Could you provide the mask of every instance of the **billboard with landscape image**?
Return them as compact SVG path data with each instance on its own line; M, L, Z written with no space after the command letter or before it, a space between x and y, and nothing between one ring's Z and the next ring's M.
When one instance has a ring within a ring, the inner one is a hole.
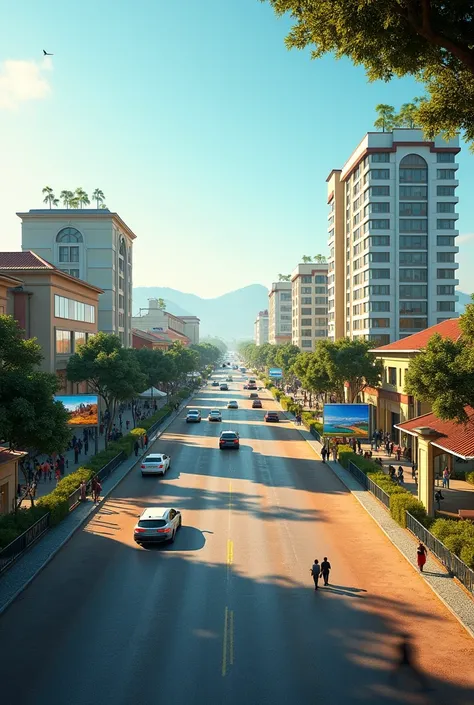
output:
M352 437L367 438L369 433L369 404L324 404L323 431L323 436L328 437L343 437L341 436Z
M74 426L90 426L98 424L98 399L97 395L83 394L77 395L66 395L56 396L55 400L62 402L65 407L70 414L69 425Z

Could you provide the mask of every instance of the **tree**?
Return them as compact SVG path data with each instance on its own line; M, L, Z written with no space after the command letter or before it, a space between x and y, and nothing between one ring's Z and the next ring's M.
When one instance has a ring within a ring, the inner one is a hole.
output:
M76 204L76 208L78 205L82 209L83 205L89 205L90 201L88 195L82 188L83 187L79 187L75 189L74 200Z
M417 104L421 100L417 98L412 102L403 104L400 109L400 111L396 117L397 126L403 127L414 128L419 126L418 119L418 109Z
M221 339L216 337L206 336L200 340L200 344L208 344L212 345L217 348L218 348L221 354L225 354L228 348L225 342Z
M285 377L290 373L290 370L300 351L298 347L290 343L286 343L277 347L275 358L275 364L282 369L283 373Z
M291 275L289 274L285 275L280 273L278 276L278 280L281 282L282 281L291 281Z
M330 387L336 394L340 402L343 402L345 397L344 390L347 384L349 402L354 403L361 392L368 386L375 387L380 384L383 371L383 364L374 358L369 352L372 346L371 341L359 340L351 340L346 337L333 342L328 340L320 341L316 344L315 355L319 357L328 377Z
M310 256L304 255L303 257L302 255L301 261L304 263L309 263L313 260L312 259Z
M184 346L181 342L178 341L173 344L167 352L169 359L173 362L175 369L175 376L173 380L171 380L174 391L180 384L186 383L189 374L197 370L199 361L199 356L196 351Z
M393 106L385 104L378 104L375 109L378 115L377 119L374 122L374 126L378 129L382 130L383 132L392 130L396 123L395 110Z
M113 425L116 413L119 404L134 398L147 388L147 377L142 373L134 350L125 349L122 345L118 336L99 332L79 347L78 351L70 357L67 366L67 378L71 381L77 383L86 381L91 391L102 398L109 416L106 436L107 440Z
M105 196L102 190L96 188L93 193L92 195L92 199L96 201L96 203L97 209L101 208L104 203L105 199Z
M65 205L67 210L69 208L74 198L74 195L72 191L67 190L63 190L60 194L60 197L63 202L63 205Z
M297 356L292 366L292 371L302 384L303 389L313 393L320 394L332 391L332 385L325 367L321 359L316 353L308 352L300 352Z
M50 186L47 186L42 189L42 193L44 194L43 202L49 204L49 208L51 209L53 205L57 206L59 202L59 201L55 196L53 190Z
M405 391L421 401L430 403L435 414L441 419L452 420L462 423L468 419L465 410L466 406L474 407L474 303L467 306L464 314L460 317L459 324L463 335L457 340L443 338L437 334L431 337L426 347L411 360L405 378Z
M190 344L190 349L198 353L199 358L198 365L199 369L202 369L209 365L215 365L219 359L221 355L220 349L213 345L209 343Z
M429 138L444 131L449 138L463 130L468 141L474 140L474 113L472 109L474 102L474 4L466 0L344 0L261 0L270 2L278 16L290 13L294 22L286 41L287 47L301 49L312 46L312 59L331 52L338 58L349 57L355 65L364 65L370 81L384 80L411 75L424 84L429 95L419 104L418 121Z
M166 303L164 299L163 298L159 298L158 301L158 309L164 311L166 310Z
M327 263L327 259L326 256L319 254L318 254L314 256L314 262L319 263L317 264Z

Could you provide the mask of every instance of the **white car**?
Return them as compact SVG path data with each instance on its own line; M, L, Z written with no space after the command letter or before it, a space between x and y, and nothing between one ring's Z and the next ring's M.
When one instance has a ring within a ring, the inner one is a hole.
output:
M222 422L222 415L220 410L216 409L210 411L208 417L208 421Z
M140 545L144 543L173 542L176 534L182 524L182 519L180 511L172 508L153 507L143 511L137 523L134 528L134 541Z
M165 475L166 471L170 468L171 461L170 457L164 454L151 454L142 459L141 470L142 476L149 475Z
M227 408L230 409L238 409L238 402L234 400L230 400L229 402L228 400Z

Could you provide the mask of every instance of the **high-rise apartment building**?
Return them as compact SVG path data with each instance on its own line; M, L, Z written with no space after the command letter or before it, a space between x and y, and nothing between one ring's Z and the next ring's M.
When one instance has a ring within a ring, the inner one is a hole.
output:
M297 346L303 351L313 351L317 341L328 336L328 264L302 263L297 266L291 275L292 295L292 343Z
M118 214L105 209L41 209L17 214L22 219L22 251L32 251L65 272L105 291L99 299L98 327L100 331L117 334L125 347L132 347L132 288L133 242L136 236Z
M269 319L268 310L264 310L259 312L254 323L254 339L256 346L261 345L269 342Z
M332 340L343 336L368 339L380 344L386 344L455 316L456 269L457 203L456 188L458 184L456 156L460 150L457 138L447 141L438 136L433 142L425 140L420 129L395 129L391 132L368 133L341 170L333 170L328 178L328 229L330 254L328 260L329 335Z
M269 344L283 344L291 342L292 334L292 305L291 282L283 281L272 283L269 293Z

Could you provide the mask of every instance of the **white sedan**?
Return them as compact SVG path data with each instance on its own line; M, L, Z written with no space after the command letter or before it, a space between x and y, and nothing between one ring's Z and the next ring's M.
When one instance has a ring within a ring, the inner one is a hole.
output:
M142 459L141 470L142 476L149 475L165 475L166 471L170 468L171 461L170 457L164 454L151 454Z

